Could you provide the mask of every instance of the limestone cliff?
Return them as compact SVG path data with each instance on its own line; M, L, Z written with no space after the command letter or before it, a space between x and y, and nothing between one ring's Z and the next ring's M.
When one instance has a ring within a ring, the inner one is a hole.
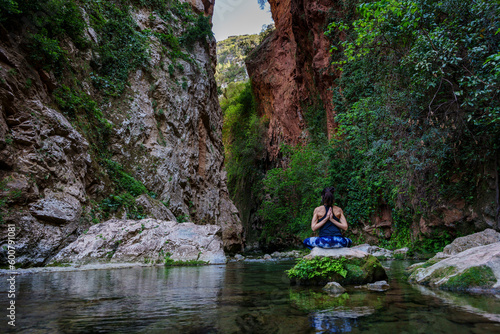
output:
M280 143L286 143L295 145L307 136L305 118L305 114L308 107L321 108L325 110L328 133L334 129L331 87L336 76L329 61L330 57L329 51L331 43L324 33L330 13L336 7L336 2L328 0L288 0L280 1L270 0L271 11L276 28L275 32L250 54L246 61L247 68L251 79L255 96L260 103L261 113L269 118L269 129L267 137L267 149L271 160L275 160L278 154Z
M200 35L198 28L207 30L203 17L212 16L213 1L167 1L158 8L142 6L140 1L99 3L65 0L64 5L54 9L58 14L77 18L73 21L58 15L54 21L50 0L43 0L32 6L20 4L12 8L10 17L0 17L0 172L2 197L0 203L2 226L13 224L16 228L15 246L18 265L42 265L93 223L113 217L173 219L201 224L214 224L222 227L222 237L226 251L238 251L242 246L241 227L237 210L229 198L226 185L221 134L222 120L214 78L215 64L215 41L211 34ZM7 228L0 228L0 246L7 245ZM0 250L0 262L6 263L6 250L4 246ZM78 24L82 23L82 34L73 33Z

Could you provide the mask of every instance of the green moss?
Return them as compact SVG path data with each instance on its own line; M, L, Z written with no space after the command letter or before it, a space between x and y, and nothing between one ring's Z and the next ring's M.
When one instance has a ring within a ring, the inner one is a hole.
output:
M427 268L441 261L443 259L429 259L429 260L425 262L422 266L422 268Z
M296 283L308 285L316 285L323 284L330 281L335 281L341 284L363 284L379 280L388 279L385 271L380 263L373 255L363 259L353 259L341 258L337 259L326 257L317 257L310 259L302 259L298 261L297 265L287 272L289 277L292 281L292 283Z
M496 285L497 280L491 268L487 266L483 265L478 267L472 267L457 275L451 277L446 283L441 286L441 288L453 290L466 290L472 288L491 288L495 283Z
M71 265L72 264L68 263L57 261L55 261L46 265L48 267L70 267Z
M421 282L420 283L424 285L434 284L436 282L446 277L453 275L456 271L456 267L452 266L447 266L449 267L442 267L435 270L427 277ZM410 282L412 280L413 274L410 278Z
M361 267L357 265L353 264L346 264L346 268L348 272L348 274L347 276L357 281L362 279L364 275L364 273Z
M185 260L187 261L179 260L175 260L171 259L171 253L168 252L164 254L164 263L166 267L179 266L194 266L207 265L208 263L209 262L199 260L199 256L202 254L198 254L198 259L194 260Z
M344 258L336 259L325 257L319 257L317 256L311 259L300 259L294 267L286 272L289 278L302 280L321 279L325 279L329 277L336 276L346 277L347 273L344 263L346 262Z

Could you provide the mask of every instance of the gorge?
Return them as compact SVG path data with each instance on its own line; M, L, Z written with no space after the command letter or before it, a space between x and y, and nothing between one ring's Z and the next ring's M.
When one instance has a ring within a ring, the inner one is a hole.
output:
M451 333L494 333L500 329L500 188L499 183L500 119L500 5L494 0L372 0L251 0L256 7L269 4L274 23L263 26L262 31L218 41L213 37L215 0L0 0L0 288L3 292L1 332L82 333L338 333L342 332ZM353 247L309 250L301 242L311 235L311 215L320 204L321 190L334 185L335 212L342 212L349 223L343 235L352 239ZM249 4L241 0L217 0L227 9Z

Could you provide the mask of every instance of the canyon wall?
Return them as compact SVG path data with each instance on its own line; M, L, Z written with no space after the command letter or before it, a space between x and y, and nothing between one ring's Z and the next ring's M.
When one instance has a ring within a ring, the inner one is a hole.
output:
M342 11L343 2L327 0L269 0L276 29L274 33L270 36L247 57L246 64L261 117L269 124L264 140L269 161L267 168L286 165L280 154L280 145L284 143L294 145L306 142L308 137L307 112L311 109L324 109L327 134L330 138L335 129L332 89L340 75L331 64L331 55L329 51L334 42L325 33L328 24L335 19L344 19ZM439 203L430 203L432 209L425 214L420 213L413 217L407 217L413 220L411 231L414 237L427 238L443 231L457 232L467 234L487 228L498 228L495 218L498 204L495 203L495 189L498 193L498 180L494 180L498 172L498 166L485 165L483 173L484 179L480 193L476 195L474 204L467 203L462 199L472 194L465 194L457 199L439 199ZM379 205L370 219L356 223L349 233L355 237L363 236L364 240L375 243L382 239L389 239L395 230L391 209L381 198ZM244 224L247 231L258 230L259 221L248 219ZM456 183L460 177L452 172L452 183ZM257 211L241 205L241 211Z
M332 102L332 94L329 89L338 75L330 64L330 41L324 33L331 13L336 7L336 1L322 0L269 0L276 31L248 56L246 64L251 79L255 97L259 101L262 115L269 119L269 128L266 140L267 150L271 160L276 160L279 153L279 147L281 143L296 145L308 136L306 129L305 114L308 108L319 108L324 110L326 118L326 127L329 134L334 130L334 112Z
M238 211L229 198L223 166L222 120L214 77L216 58L214 37L208 36L187 46L175 44L171 39L182 39L191 25L173 12L170 22L150 8L132 6L128 9L132 18L133 31L147 37L143 43L147 51L147 61L129 72L122 93L105 94L106 82L96 80L96 66L104 61L96 45L103 44L105 38L91 22L89 8L74 0L85 22L83 47L77 47L69 37L62 38L59 44L69 63L60 76L46 64L34 61L26 42L33 31L32 17L20 16L19 26L0 24L0 155L1 197L0 263L7 263L8 226L15 226L15 248L18 266L43 265L62 248L86 231L91 224L110 218L152 218L168 220L191 221L197 224L213 224L221 226L225 250L231 252L240 250L243 243ZM192 1L191 8L179 6L188 18L199 14L212 17L213 1ZM34 14L45 17L51 14L43 12ZM75 96L77 88L82 94ZM161 39L169 38L170 44Z

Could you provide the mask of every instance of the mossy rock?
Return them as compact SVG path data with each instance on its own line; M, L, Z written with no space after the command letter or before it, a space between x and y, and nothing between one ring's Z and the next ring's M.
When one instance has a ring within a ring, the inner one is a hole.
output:
M432 258L425 262L417 263L416 263L406 268L405 273L404 273L406 277L409 277L415 272L419 269L424 269L430 267L435 264L441 261L443 259L441 258Z
M498 279L500 276L500 242L471 248L457 254L444 258L434 258L422 264L414 265L411 274L409 278L409 282L447 290L478 292L485 292L487 293L500 291L500 283Z
M377 258L367 254L360 258L334 258L318 256L311 258L302 258L288 273L292 285L296 284L301 285L324 285L329 282L334 281L344 285L366 284L382 280L387 280L387 274Z
M493 287L497 281L497 280L491 268L487 266L483 265L484 266L472 267L467 269L461 273L456 275L449 278L447 282L440 287L444 289L455 290L459 290L459 291L475 289L489 289Z

